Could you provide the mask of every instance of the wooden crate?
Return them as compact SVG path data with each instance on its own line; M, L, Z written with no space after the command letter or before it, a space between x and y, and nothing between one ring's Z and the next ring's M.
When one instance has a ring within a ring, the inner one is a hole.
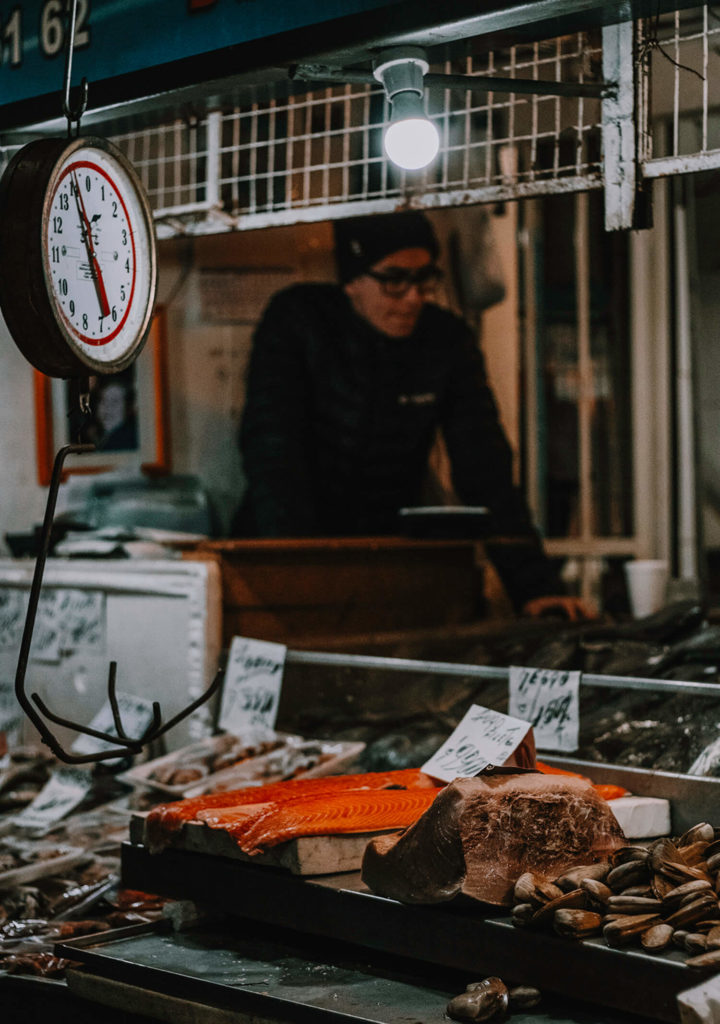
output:
M315 538L306 539L206 541L184 557L217 560L221 570L223 602L223 642L228 643L235 634L285 642L298 642L309 637L327 637L434 627L472 622L481 612L483 574L473 541L429 541L394 538Z

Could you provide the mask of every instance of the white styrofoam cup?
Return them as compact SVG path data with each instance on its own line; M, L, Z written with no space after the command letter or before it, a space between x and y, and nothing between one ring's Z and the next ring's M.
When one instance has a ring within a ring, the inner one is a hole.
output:
M667 561L661 560L641 560L627 561L624 566L629 600L632 613L635 618L642 618L660 609L665 603L668 583L669 569Z

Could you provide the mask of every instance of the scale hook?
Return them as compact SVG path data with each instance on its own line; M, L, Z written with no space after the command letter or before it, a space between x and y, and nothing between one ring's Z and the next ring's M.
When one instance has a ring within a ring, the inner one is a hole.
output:
M81 119L87 107L88 99L88 84L87 79L83 77L80 84L80 97L76 107L71 106L70 95L77 9L77 0L68 0L67 10L69 23L66 35L65 46L64 92L63 96L62 111L68 122L68 137L72 137L72 126L76 124L76 134L79 134L80 124Z

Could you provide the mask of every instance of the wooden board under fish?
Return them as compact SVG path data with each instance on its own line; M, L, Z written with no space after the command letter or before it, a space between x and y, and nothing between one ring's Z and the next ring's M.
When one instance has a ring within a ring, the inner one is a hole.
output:
M234 859L260 866L283 868L297 875L311 876L359 871L366 845L374 837L388 833L383 831L355 834L300 837L280 844L264 853L250 856L242 852L233 838L226 832L195 822L186 822L183 827L173 838L173 847L187 851ZM136 813L130 821L130 843L147 847L146 814Z

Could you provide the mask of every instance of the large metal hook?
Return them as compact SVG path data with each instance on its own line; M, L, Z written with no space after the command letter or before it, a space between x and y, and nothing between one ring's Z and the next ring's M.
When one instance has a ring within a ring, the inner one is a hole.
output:
M76 107L71 107L70 95L77 10L77 0L68 0L69 23L66 34L65 47L64 91L62 107L63 113L68 122L68 137L72 137L72 128L74 123L77 127L75 135L79 134L81 119L87 107L88 99L88 84L87 79L83 77L80 84L80 98Z
M25 692L25 681L45 565L50 547L54 515L64 462L68 454L80 454L95 450L93 445L67 444L58 451L53 468L34 573L29 595L27 612L18 660L15 682L15 694L22 708L37 729L46 745L64 762L75 764L104 761L139 753L144 746L151 743L212 698L220 687L224 676L223 669L219 670L209 688L197 699L164 724L159 704L153 701L153 719L141 737L129 738L122 725L115 689L116 663L110 662L108 681L108 694L117 735L101 732L59 716L50 711L38 694L32 693L32 702ZM35 706L50 721L115 745L111 749L84 755L71 753L65 750L39 714Z

